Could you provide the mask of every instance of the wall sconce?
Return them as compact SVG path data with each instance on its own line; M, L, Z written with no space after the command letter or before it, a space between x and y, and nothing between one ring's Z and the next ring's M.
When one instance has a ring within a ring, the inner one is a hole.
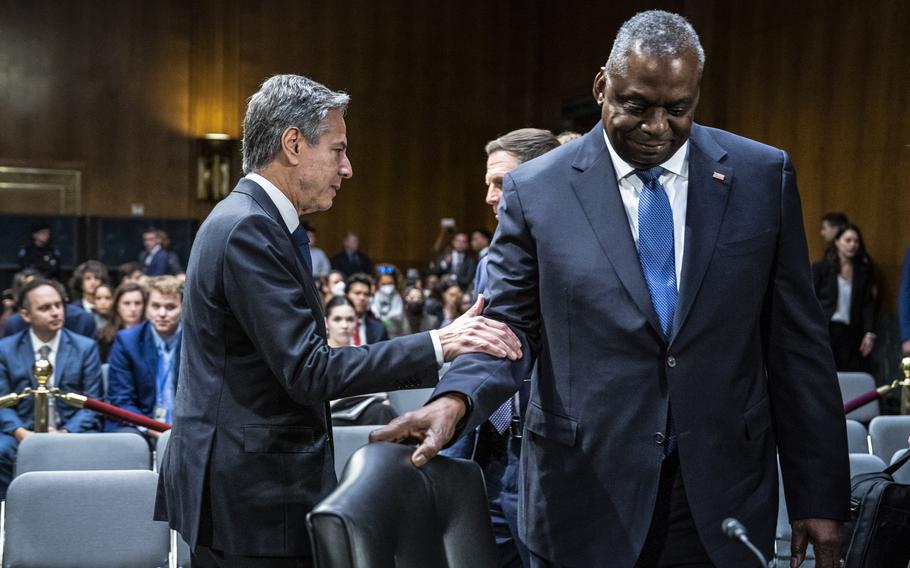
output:
M197 180L196 197L200 200L220 200L227 196L231 189L231 163L237 141L226 134L218 133L206 133L203 138L197 139Z

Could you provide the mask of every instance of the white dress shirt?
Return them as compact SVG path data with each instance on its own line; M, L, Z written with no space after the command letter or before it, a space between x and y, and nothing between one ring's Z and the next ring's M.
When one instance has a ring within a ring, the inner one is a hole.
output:
M271 199L278 210L289 232L293 233L300 224L299 218L296 210L294 206L284 193L283 193L272 183L261 175L254 173L250 173L245 177L261 186ZM436 330L429 331L438 365L441 366L444 362L444 357L440 339ZM361 338L364 343L366 342L365 329L365 324Z
M660 165L664 170L659 179L668 197L673 217L675 265L677 291L680 285L685 238L685 224L688 189L688 141L686 141L671 157ZM604 136L617 178L617 183L629 223L634 242L638 247L638 210L640 195L644 185L640 178L634 173L635 167L624 161L613 148L604 130Z

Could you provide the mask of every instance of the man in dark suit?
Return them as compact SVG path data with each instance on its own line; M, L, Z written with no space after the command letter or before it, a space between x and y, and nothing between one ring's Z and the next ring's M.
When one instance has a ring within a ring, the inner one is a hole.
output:
M372 274L374 265L369 256L359 250L360 243L359 238L354 232L347 232L343 239L343 250L334 255L331 260L331 266L333 270L337 270L343 273L346 278L355 273L361 273Z
M103 390L100 361L97 346L94 340L84 337L63 328L64 301L62 285L39 277L27 284L20 293L20 312L30 327L0 341L0 396L37 386L32 374L32 366L38 358L47 358L54 367L49 386L58 387L63 393L72 392L100 399ZM11 408L0 409L0 497L4 497L12 476L19 442L34 432L34 398L27 398ZM62 433L98 431L100 427L100 418L90 410L76 408L50 400L49 430Z
M374 287L374 280L369 275L362 273L355 273L346 279L345 288L345 294L354 307L357 320L357 324L352 333L352 345L357 346L370 344L389 339L389 334L383 322L376 318L370 309L370 302Z
M181 320L182 286L175 276L160 276L149 279L148 287L149 297L145 321L139 325L120 331L116 336L109 359L108 390L109 403L166 423L172 422L174 395L179 378L181 337L182 337ZM159 438L161 433L147 429L146 434L151 439ZM119 430L135 430L132 426L120 425Z
M305 230L298 216L329 209L342 181L352 176L343 116L349 97L303 77L281 74L267 80L250 99L244 123L243 168L247 175L227 198L218 204L199 230L190 255L185 292L183 346L172 433L161 470L156 518L166 518L193 548L193 566L308 566L311 562L304 516L336 486L328 400L353 395L436 384L439 365L461 353L480 350L495 356L520 357L518 341L505 325L478 316L482 302L448 328L407 336L361 348L328 348L320 295L313 284Z
M154 228L150 228L143 232L143 244L144 248L138 257L140 263L144 269L144 274L148 276L156 276L169 274L169 258L168 251L162 246L160 232Z
M512 364L474 355L459 358L442 380L431 404L373 434L374 439L399 440L428 420L424 441L411 458L420 466L443 446L459 420L464 431L475 427L516 390L536 359L539 371L525 416L522 452L521 536L532 552L532 566L750 566L755 560L744 546L726 538L719 527L727 516L741 520L766 556L772 552L777 509L777 450L793 529L794 565L802 561L808 539L815 544L817 567L832 568L838 564L841 521L848 516L849 486L845 424L825 323L811 287L807 249L793 167L785 152L723 131L693 124L704 57L696 32L678 15L652 10L635 16L621 27L605 67L596 76L593 90L603 118L586 136L516 168L505 179L497 232L488 255L489 305L484 315L508 323L521 339L526 357Z

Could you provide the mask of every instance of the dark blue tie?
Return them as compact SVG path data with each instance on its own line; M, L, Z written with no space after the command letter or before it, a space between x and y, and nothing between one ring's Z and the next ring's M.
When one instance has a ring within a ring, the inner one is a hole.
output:
M309 274L312 275L313 270L312 265L312 261L309 244L309 239L306 230L302 224L300 224L291 235L297 251Z
M640 197L638 213L638 225L639 233L638 246L640 261L654 307L659 318L664 337L669 339L673 326L673 319L677 298L673 217L669 200L664 189L659 180L660 174L664 171L662 167L656 166L646 170L635 170L635 174L644 182Z

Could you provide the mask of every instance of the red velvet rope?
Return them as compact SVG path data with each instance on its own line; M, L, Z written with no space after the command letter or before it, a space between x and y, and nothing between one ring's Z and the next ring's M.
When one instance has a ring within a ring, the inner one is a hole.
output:
M880 395L877 390L872 390L844 403L844 414L848 413L876 399L880 398Z
M160 432L163 432L170 429L171 425L151 419L147 417L95 399L88 398L83 407L106 415L115 417L130 423Z

